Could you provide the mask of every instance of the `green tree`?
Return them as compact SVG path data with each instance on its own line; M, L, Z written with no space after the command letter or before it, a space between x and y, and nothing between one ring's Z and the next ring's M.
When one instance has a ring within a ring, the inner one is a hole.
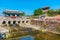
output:
M38 8L40 9L36 9L34 12L34 16L38 16L43 14L43 13L42 9Z
M49 16L55 16L57 13L57 11L53 10L49 10L47 14Z
M58 13L60 16L60 9L58 9L57 11L57 15Z
M25 16L25 15L24 11L23 13L20 13L20 16Z

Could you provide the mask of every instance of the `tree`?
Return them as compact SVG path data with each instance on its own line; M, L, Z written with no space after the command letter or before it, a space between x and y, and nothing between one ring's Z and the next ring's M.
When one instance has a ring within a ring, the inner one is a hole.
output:
M57 11L57 15L58 13L60 16L60 9L58 9Z
M49 10L47 13L48 16L55 16L57 13L57 11L53 10Z
M58 10L49 10L47 14L49 15L47 16L53 16L60 15L60 9L56 9Z
M25 15L24 11L23 13L20 13L20 16L25 16Z
M44 14L42 10L43 9L38 8L40 9L36 9L34 12L34 16L38 16Z

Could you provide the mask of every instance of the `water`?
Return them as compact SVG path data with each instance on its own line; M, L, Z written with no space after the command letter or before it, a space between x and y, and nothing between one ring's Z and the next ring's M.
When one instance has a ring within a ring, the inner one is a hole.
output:
M25 37L21 37L20 40L34 40L34 37L32 36L23 36Z
M29 35L30 36L25 36L14 38L4 39L7 40L34 40L34 37Z

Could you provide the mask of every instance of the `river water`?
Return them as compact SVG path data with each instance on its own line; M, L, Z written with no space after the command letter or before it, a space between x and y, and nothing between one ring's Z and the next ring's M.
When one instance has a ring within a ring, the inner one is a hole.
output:
M34 37L32 36L23 36L25 37L21 37L20 40L34 40Z
M26 36L24 36L15 38L5 39L6 40L34 40L34 37L30 35Z

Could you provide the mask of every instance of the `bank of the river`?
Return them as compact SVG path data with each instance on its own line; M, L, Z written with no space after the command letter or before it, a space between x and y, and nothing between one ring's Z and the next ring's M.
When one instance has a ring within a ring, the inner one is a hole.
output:
M31 36L35 37L34 38L34 40L60 40L60 35L48 32L46 33L39 32L41 33L39 33ZM11 40L9 39L16 40L20 40L20 37L23 37L21 36L19 37L18 37L7 39L4 40ZM24 37L27 36L26 34ZM30 35L31 35L31 34L30 33Z

